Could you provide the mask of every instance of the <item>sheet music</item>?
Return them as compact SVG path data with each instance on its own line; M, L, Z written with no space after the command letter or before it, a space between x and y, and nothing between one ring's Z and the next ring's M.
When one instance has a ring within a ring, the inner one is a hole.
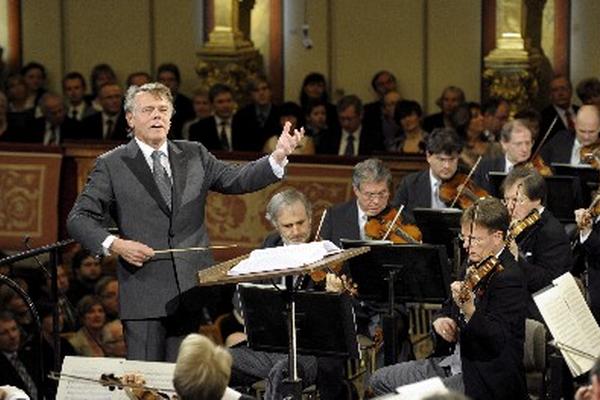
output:
M600 328L594 319L571 273L566 273L553 280L553 285L535 294L534 299L555 341L582 352L596 356L600 355ZM577 352L561 348L561 352L573 376L578 376L590 370L595 361Z
M274 271L285 269L299 268L303 266L323 259L326 255L335 254L343 251L328 240L303 244L297 244L256 250L252 251L247 259L243 260L234 267L229 270L228 275L234 276L254 273Z
M146 386L158 389L159 391L164 392L170 395L175 394L175 390L173 384L173 379L175 368L175 363L157 362L151 362L127 360L124 366L125 372L138 372L143 374L146 381Z
M439 377L435 377L411 384L405 385L397 388L396 391L399 394L389 397L389 399L414 400L420 400L435 394L445 394L450 392L445 386Z

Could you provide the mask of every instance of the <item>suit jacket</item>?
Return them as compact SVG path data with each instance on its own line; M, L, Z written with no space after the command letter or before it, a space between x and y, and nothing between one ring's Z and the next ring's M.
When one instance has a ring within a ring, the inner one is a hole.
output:
M596 222L590 235L585 242L581 245L587 257L588 263L588 292L590 299L590 307L595 318L600 324L600 223Z
M542 213L539 221L525 229L516 239L520 252L524 257L521 263L527 283L528 292L532 294L551 284L552 280L566 272L571 270L573 263L573 259L569 239L562 225L552 214L549 210L545 209ZM528 303L528 317L540 320L541 316L531 296Z
M472 178L474 183L480 187L484 189L489 193L498 197L500 196L500 193L495 193L495 189L492 184L489 178L489 172L504 172L506 167L506 159L504 155L500 156L492 157L487 156L482 159L478 167L473 174Z
M199 121L191 125L189 129L189 141L196 141L201 143L210 151L217 151L224 150L220 140L219 134L216 123L216 120L214 116L210 116L202 119Z
M415 219L412 211L415 208L429 208L432 206L431 201L431 186L429 173L429 169L412 173L403 178L395 194L392 204L395 208L404 205L402 216L406 223L414 223Z
M370 155L376 152L384 151L383 140L381 133L373 130L363 124L362 127L358 151L358 155ZM340 145L342 138L342 132L341 128L334 130L330 130L328 135L321 138L318 151L319 154L338 154Z
M4 353L0 352L0 385L11 385L21 389L30 395L25 384L16 370ZM40 389L38 373L35 362L38 358L31 357L34 355L24 350L18 353L18 357L25 366L26 369L33 380L37 387L38 396L41 398L43 394Z
M78 137L82 132L82 127L80 122L71 118L65 117L64 121L60 126L60 139L61 143L65 140L69 140L78 139ZM43 142L44 137L46 129L46 119L42 117L36 119L33 126L33 133L37 139L38 138L37 142Z
M81 132L76 139L101 140L126 141L128 134L128 129L124 113L122 111L117 118L111 137L104 139L103 134L104 129L102 119L102 113L99 112L83 119L81 122Z
M181 94L177 94L174 99L173 107L174 106L175 113L172 117L171 121L171 125L169 133L171 139L182 139L182 129L185 122L194 118L195 116L195 112L193 106L192 100L186 96Z
M541 115L541 120L539 133L536 139L534 149L535 149L541 140L548 130L554 119L554 118L558 117L557 120L552 129L548 134L546 142L552 138L553 138L555 134L561 131L568 131L568 126L565 125L562 119L558 114L555 107L551 104L542 110ZM575 114L578 110L578 106L572 105ZM575 115L572 115L573 119L575 118Z
M423 130L430 133L431 132L436 128L441 128L445 127L443 112L439 112L428 116L424 118L423 123Z
M358 223L358 207L356 198L343 203L332 206L328 211L323 222L320 234L321 238L332 241L335 244L341 247L341 239L360 240L360 229Z
M469 321L465 323L459 316L458 308L450 297L439 315L453 318L457 321L460 328L459 336L463 377L466 395L475 400L502 399L528 399L523 360L526 310L523 306L528 296L522 271L511 253L506 248L498 257L505 270L494 273L483 280L482 290L477 291L475 303L476 310ZM443 340L438 335L437 340Z
M267 118L262 127L260 125L256 115L256 105L250 104L237 112L234 116L232 122L232 133L233 149L237 151L248 151L257 152L261 151L266 140L272 136L278 136L281 131L280 120L280 110L276 105L272 105Z
M558 132L542 146L540 154L547 165L554 163L561 163L570 164L572 151L575 140L575 134L565 130Z
M255 191L277 181L267 156L241 166L235 166L218 160L200 144L184 141L168 141L168 149L173 181L172 212L167 206L160 193L145 159L135 139L99 157L85 187L69 215L67 225L69 233L84 246L96 254L103 254L102 242L110 235L103 225L107 213L114 219L122 237L144 243L155 249L180 248L209 245L209 240L204 222L206 198L210 190L222 193L235 194ZM137 319L156 318L176 314L180 305L185 310L202 308L198 301L197 271L214 264L210 252L186 252L156 256L141 268L135 267L120 258L117 269L120 293L120 319Z

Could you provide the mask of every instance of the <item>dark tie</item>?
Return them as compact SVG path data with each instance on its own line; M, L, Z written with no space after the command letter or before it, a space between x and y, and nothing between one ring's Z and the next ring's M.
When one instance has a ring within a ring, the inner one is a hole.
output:
M227 122L222 120L221 124L220 137L221 146L223 150L229 151L231 150L228 139L226 130Z
M265 114L261 112L260 111L257 115L257 120L259 127L263 128L265 124L267 118Z
M11 362L19 376L26 386L26 390L29 394L32 399L37 400L37 390L36 386L34 382L23 363L22 363L17 354L14 354L11 358Z
M575 127L573 119L573 116L569 109L566 109L565 112L565 117L567 121L568 129L571 132L575 132Z
M346 146L344 153L345 156L353 156L355 155L354 148L354 138L353 134L349 134L347 137L347 141Z
M79 119L78 118L78 113L76 109L72 109L71 114L71 118L75 120Z
M171 182L169 178L165 169L160 160L162 152L156 150L152 153L153 165L153 175L160 192L167 205L170 211L171 207L171 201L172 197L171 190Z
M106 122L106 131L104 137L106 139L110 139L112 136L114 121L111 119L107 119Z

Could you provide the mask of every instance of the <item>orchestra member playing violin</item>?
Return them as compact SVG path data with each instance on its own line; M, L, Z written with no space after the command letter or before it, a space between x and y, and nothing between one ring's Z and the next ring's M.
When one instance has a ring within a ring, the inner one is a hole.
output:
M450 128L436 128L428 136L426 142L426 158L429 165L428 169L410 174L404 177L400 184L392 202L394 206L404 205L402 216L407 223L414 223L414 218L412 210L419 207L428 208L446 208L447 206L440 197L440 185L454 176L457 170L459 157L462 149L462 143L456 132Z
M579 209L575 211L575 216L579 231L579 236L578 240L587 258L588 263L587 274L587 285L590 303L590 307L595 318L600 324L600 197L597 196L588 209Z
M489 172L502 172L507 173L511 171L515 165L529 161L531 154L533 143L532 134L526 122L516 119L505 124L502 128L500 135L500 143L502 148L503 154L495 157L484 157L473 175L474 182L488 192L492 193L492 186L489 179Z
M600 113L597 107L593 105L583 105L578 111L575 120L575 136L568 130L558 132L549 140L544 144L541 151L541 155L545 162L549 164L554 163L561 163L575 165L588 162L584 159L582 160L581 153L587 153L585 149L588 148L591 152L600 146L598 143L600 128Z
M438 376L448 388L463 392L472 399L528 399L523 361L525 321L525 310L522 306L527 296L524 278L514 256L505 245L505 235L509 226L509 216L505 207L496 198L484 198L465 210L461 219L461 235L472 269L493 260L492 268L465 297L463 291L468 280L452 282L451 295L438 315L434 316L433 329L437 340L449 344L456 344L449 356L431 358L392 365L376 371L368 383L376 396L393 392L396 387Z
M562 225L544 205L544 200L546 196L546 184L544 179L536 170L520 167L512 170L505 179L501 187L508 212L511 217L511 231L520 252L519 263L522 267L527 283L528 292L533 293L551 284L552 280L572 269L573 259L569 239ZM541 316L530 296L528 303L528 317L541 320Z

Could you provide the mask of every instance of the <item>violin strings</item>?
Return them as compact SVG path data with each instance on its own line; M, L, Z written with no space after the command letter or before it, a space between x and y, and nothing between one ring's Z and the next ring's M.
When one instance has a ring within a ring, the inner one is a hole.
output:
M450 208L454 207L455 204L458 199L462 193L463 190L469 181L472 175L476 169L482 159L482 156L479 156L477 160L469 172L469 173L463 183L459 188L459 190L457 194L453 200L450 206Z
M391 231L395 225L404 207L404 205L401 205L401 206L396 214L388 228L387 232L385 234L382 238L382 240L387 240L388 237Z
M320 233L324 220L325 217L327 213L327 209L324 209L318 226L317 231L315 235L315 240L320 239Z

